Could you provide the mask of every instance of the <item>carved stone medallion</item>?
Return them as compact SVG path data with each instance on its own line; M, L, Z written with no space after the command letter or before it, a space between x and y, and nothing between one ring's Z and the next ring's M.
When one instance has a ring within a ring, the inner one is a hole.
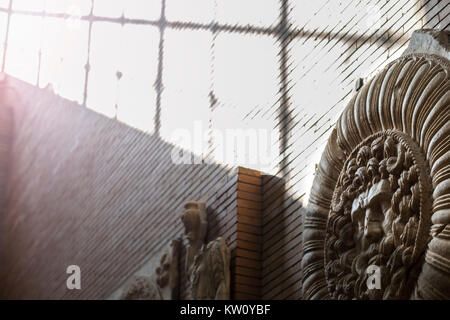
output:
M406 135L397 131L387 130L370 136L357 146L348 157L340 173L335 189L328 218L325 248L325 272L331 299L373 299L408 298L411 293L421 266L421 259L428 241L431 208L429 199L431 195L431 182L429 178L429 171L420 149L414 141ZM367 280L371 273L367 270L369 266L380 266L381 287L369 290L367 286Z
M450 299L450 62L441 56L411 52L392 62L358 91L340 116L325 148L313 183L308 205L303 211L303 299ZM368 269L371 264L379 268L381 277L381 289L370 289L367 283Z

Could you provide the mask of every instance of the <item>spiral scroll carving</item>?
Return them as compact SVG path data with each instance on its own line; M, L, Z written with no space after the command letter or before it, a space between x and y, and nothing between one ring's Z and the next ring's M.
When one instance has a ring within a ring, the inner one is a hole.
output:
M304 299L450 299L450 73L449 61L434 55L414 54L402 57L391 63L357 93L341 115L323 153L312 188L308 205L304 212L303 253L302 266L304 275L303 292ZM366 271L369 265L379 266L381 271L381 289L367 289L366 280L368 275Z

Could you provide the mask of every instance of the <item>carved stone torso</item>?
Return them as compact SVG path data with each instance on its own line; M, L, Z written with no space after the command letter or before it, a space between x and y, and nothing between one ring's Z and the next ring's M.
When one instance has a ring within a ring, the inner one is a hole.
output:
M191 288L191 298L195 300L222 300L229 299L229 279L230 257L230 251L224 239L219 237L215 240L210 242L202 252L197 255L192 266L189 271Z

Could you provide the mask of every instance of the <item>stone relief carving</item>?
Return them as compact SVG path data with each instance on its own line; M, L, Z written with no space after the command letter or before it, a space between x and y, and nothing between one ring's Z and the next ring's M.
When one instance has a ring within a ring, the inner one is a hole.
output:
M164 299L158 288L152 278L147 276L133 276L132 282L126 287L124 291L120 297L120 300L164 300Z
M223 300L230 299L230 260L231 256L230 251L224 239L220 237L206 245L204 244L206 235L207 227L205 204L200 202L188 202L185 206L185 211L181 218L185 227L185 233L189 243L186 259L186 271L189 279L190 297L195 300Z
M213 241L212 241L196 256L190 272L191 297L195 300L225 300L230 299L229 285L230 281L230 251L224 239L220 237Z
M179 272L178 268L179 260L179 256L181 241L178 239L170 242L155 259L153 259L147 264L129 280L120 294L118 299L125 300L170 300L177 299L179 286Z
M430 212L431 183L425 161L416 144L401 132L387 130L368 137L350 154L345 163L336 184L327 225L325 241L325 273L331 298L340 299L346 298L373 299L408 298L417 279L417 272L428 239ZM380 266L381 276L381 289L369 290L366 283L369 275L366 271L370 265Z
M306 299L450 299L450 75L450 62L444 58L432 54L416 53L410 48L409 53L391 63L358 91L340 117L324 151L314 181L308 205L304 212L303 253L302 266L304 274L303 295ZM368 275L366 271L369 265L379 266L381 273L381 290L368 288L366 282Z

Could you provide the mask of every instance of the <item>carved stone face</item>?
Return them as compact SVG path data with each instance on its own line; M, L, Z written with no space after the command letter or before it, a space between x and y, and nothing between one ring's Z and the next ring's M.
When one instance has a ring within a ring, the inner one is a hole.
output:
M182 220L184 224L185 232L186 237L190 243L195 243L198 238L199 229L200 225L200 220L198 212L193 210L186 210L182 216Z
M205 241L207 230L208 225L206 217L206 212L205 203L201 202L191 201L185 204L185 210L181 217L185 230L185 235L189 242L189 245L187 249L186 262L185 266L187 271L192 266L195 256L200 253Z
M409 283L414 265L425 248L416 245L417 235L426 236L426 228L419 228L420 208L424 180L419 178L419 172L415 159L421 156L413 151L406 142L393 133L371 136L354 150L346 162L337 183L331 205L331 210L328 218L325 248L325 272L331 297L338 299L361 299L406 298L412 289ZM367 281L369 275L366 271L369 266L378 266L381 271L381 288L368 290Z
M357 251L366 250L371 243L379 242L382 238L391 233L391 231L384 224L386 214L387 215L390 208L391 193L388 181L386 180L381 180L371 187L371 188L360 194L353 200L351 211L351 219L353 223L355 232L355 239Z

